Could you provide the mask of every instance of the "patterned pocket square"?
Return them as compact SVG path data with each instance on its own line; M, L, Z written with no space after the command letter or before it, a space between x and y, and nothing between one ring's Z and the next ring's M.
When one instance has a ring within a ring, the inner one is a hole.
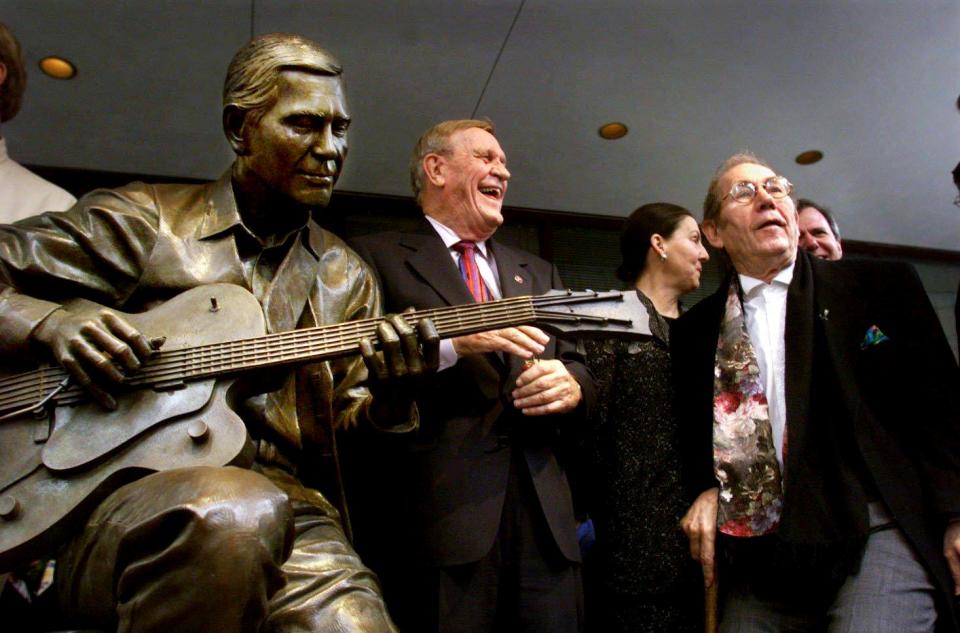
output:
M888 340L890 339L881 331L877 325L871 325L867 330L864 338L860 345L860 349L863 350L870 346L876 345Z

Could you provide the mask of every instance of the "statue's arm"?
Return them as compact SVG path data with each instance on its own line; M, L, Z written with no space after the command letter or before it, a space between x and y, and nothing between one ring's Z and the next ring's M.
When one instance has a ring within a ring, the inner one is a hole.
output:
M92 311L87 305L81 310L63 305L73 299L85 299L106 306L121 306L134 290L156 242L159 220L148 187L141 185L118 190L93 191L67 211L34 216L11 225L0 225L0 318L5 325L0 332L0 354L7 358L28 354L55 358L82 384L116 382L114 360L124 369L136 366L138 358L149 351L144 338L108 308Z

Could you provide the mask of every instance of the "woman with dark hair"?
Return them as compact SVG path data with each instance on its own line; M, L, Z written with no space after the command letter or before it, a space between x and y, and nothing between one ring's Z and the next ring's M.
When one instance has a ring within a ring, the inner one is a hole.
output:
M588 359L598 387L598 410L590 425L589 509L595 525L594 570L588 570L588 623L591 630L638 633L659 631L673 633L702 630L702 584L698 567L691 561L679 522L686 509L681 493L676 423L673 417L669 345L670 322L681 314L680 297L698 287L703 263L708 259L695 218L686 209L666 202L642 205L627 219L620 238L622 261L616 275L633 287L650 315L651 339L640 342L615 339L588 342Z

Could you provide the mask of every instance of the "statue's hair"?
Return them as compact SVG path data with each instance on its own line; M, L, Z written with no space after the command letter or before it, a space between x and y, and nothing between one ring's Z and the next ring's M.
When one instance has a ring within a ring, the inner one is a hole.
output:
M316 43L299 35L283 33L272 33L255 37L236 53L228 68L223 91L223 106L233 105L244 111L256 122L273 106L277 99L280 73L285 70L298 70L320 75L339 76L342 72L342 67L335 57Z
M445 154L450 151L449 140L450 136L459 131L474 128L478 128L486 131L495 136L495 126L491 120L464 119L460 120L447 120L434 125L421 136L414 147L410 162L410 170L411 186L419 204L425 177L423 166L423 159L429 154Z
M0 22L0 61L6 68L7 75L0 89L0 121L5 122L14 118L20 109L26 85L26 75L21 47L13 32L4 24Z

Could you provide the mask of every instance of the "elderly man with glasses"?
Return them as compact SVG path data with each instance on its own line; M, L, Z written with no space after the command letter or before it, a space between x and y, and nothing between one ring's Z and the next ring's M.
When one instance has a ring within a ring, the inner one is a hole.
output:
M701 562L707 587L720 578L721 631L857 631L884 632L957 631L954 597L960 576L960 400L957 390L957 366L935 315L913 269L900 264L858 261L825 262L798 248L798 216L790 182L753 155L738 154L725 161L711 183L704 204L703 231L712 245L725 253L733 270L718 292L682 316L674 331L674 375L683 378L677 390L688 491L693 502L682 522L693 556Z

